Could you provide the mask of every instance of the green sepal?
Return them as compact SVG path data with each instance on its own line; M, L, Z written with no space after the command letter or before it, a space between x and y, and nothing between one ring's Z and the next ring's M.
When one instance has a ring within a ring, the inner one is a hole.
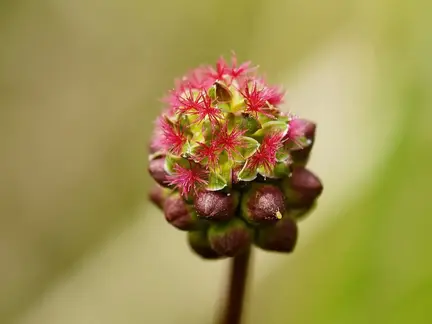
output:
M199 146L199 145L198 141L187 141L187 142L184 147L184 155L191 158L195 155L196 151Z
M228 113L225 115L225 119L227 124L227 130L229 133L232 132L233 129L237 127L238 119L239 118L232 113Z
M277 121L277 117L275 116L272 118L262 113L259 113L257 117L257 121L262 125L268 123L268 122L272 122ZM270 113L271 111L269 108L267 112L266 110L266 113Z
M261 125L256 119L249 115L245 115L247 116L237 116L238 119L240 119L239 124L241 129L246 131L245 135L249 135L248 136L254 133L261 128Z
M256 179L258 172L257 173L257 168L250 168L249 169L248 164L247 161L241 170L238 175L238 179L242 181L252 181Z
M289 165L290 164L285 161L283 162L277 162L273 168L270 172L263 167L262 166L258 167L258 173L264 177L265 178L278 179L287 177L291 173Z
M288 149L283 146L283 147L279 149L276 153L276 158L278 162L282 162L287 160L290 159L290 153Z
M171 154L167 154L165 160L165 167L164 165L165 171L169 174L173 174L174 172L174 166L177 164L185 168L190 168L190 161L180 156L173 155Z
M225 178L219 173L214 171L211 171L209 175L208 185L207 186L207 190L212 191L216 191L221 190L227 186L227 182Z
M240 161L238 162L243 162L255 153L258 149L260 145L258 141L253 138L245 136L242 137L242 142L243 144L238 150L234 156L235 160Z
M252 133L252 137L258 140L262 140L266 134L278 133L282 133L284 137L285 136L288 130L288 125L286 122L280 121L271 121L263 124L261 129L257 130L253 135Z
M288 177L291 173L290 164L292 163L286 163L289 161L288 160L281 162L277 162L273 171L274 175L278 178L283 178Z
M218 172L220 175L225 181L228 187L231 187L232 183L232 169L233 165L232 161L230 161L227 153L226 152L222 152L219 157L218 166Z
M229 103L218 103L217 107L224 113L228 113L231 112L231 107Z
M219 157L218 164L216 168L210 172L208 181L207 190L212 191L216 191L221 190L228 186L231 181L231 164L226 153L222 152Z
M244 98L239 91L236 90L232 85L231 89L230 89L233 96L232 97L231 108L231 112L235 112L234 113L243 111L246 107L246 103Z
M208 96L213 100L211 101L215 101L217 97L216 94L216 88L213 84L212 88L211 86L207 92Z

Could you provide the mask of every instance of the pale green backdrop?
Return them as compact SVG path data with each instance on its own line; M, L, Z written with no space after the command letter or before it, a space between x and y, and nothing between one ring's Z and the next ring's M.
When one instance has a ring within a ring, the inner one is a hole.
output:
M428 1L371 0L169 1L2 0L0 10L0 323L40 324L183 323L213 323L223 288L226 262L203 262L188 251L183 234L166 225L161 213L147 203L146 194L152 182L147 173L147 144L153 121L161 107L159 100L172 85L174 77L201 63L210 63L234 49L241 60L252 59L272 82L281 83L288 89L286 109L318 122L318 137L310 167L322 177L326 188L317 211L301 224L301 237L296 253L291 256L256 253L245 324L432 323L432 170L432 60L432 4Z

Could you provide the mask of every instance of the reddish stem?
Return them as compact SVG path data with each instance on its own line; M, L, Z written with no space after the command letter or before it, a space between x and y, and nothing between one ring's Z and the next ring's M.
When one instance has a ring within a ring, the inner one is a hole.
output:
M230 267L230 280L228 288L226 304L220 324L240 324L242 319L242 314L245 296L247 280L251 250L250 249L232 259Z

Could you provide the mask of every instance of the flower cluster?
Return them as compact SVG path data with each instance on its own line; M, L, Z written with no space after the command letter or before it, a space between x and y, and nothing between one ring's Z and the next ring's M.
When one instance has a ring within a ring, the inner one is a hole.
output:
M230 63L220 58L215 67L203 66L192 71L179 80L166 98L167 107L157 120L150 147L149 172L158 184L150 194L151 200L162 209L168 222L179 229L189 232L189 242L192 249L204 258L214 258L235 256L251 246L251 242L265 250L292 252L297 239L296 221L313 207L322 190L322 184L316 176L305 168L315 139L315 124L291 114L282 112L279 107L283 101L284 93L280 88L268 85L266 81L255 73L257 69L248 62L239 65L234 55Z

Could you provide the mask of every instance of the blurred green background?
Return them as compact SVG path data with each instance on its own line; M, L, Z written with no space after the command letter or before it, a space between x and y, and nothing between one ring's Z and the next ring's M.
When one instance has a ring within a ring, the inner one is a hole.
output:
M281 83L288 89L286 109L318 122L318 137L310 167L322 177L326 188L317 211L300 225L300 243L292 257L256 252L245 323L257 324L296 323L432 323L432 202L431 197L432 165L432 5L431 1L350 0L308 1L300 0L234 1L42 0L0 1L0 323L40 324L159 323L213 323L218 309L227 263L202 261L189 252L183 234L166 225L161 213L147 203L146 194L152 183L147 173L147 144L153 121L162 105L158 101L173 84L173 79L196 65L213 62L222 54L228 56L233 49L241 60L252 59L272 82Z

